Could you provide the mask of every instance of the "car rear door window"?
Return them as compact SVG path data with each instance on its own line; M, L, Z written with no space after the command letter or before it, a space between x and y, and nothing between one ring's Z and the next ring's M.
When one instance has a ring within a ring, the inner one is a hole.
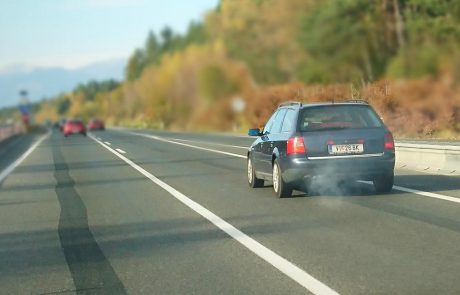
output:
M273 124L272 129L271 127L270 133L273 134L280 133L281 129L281 126L287 110L285 109L280 109L278 112Z
M270 132L272 126L278 112L277 110L275 113L273 113L269 120L267 122L263 130L263 134L265 134L269 132Z
M295 110L291 109L288 109L284 118L284 119L281 130L282 133L292 132L294 128L294 123L296 114Z

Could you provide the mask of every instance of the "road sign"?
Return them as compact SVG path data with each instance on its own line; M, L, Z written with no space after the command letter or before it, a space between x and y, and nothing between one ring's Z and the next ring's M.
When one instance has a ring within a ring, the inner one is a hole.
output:
M241 97L237 97L233 99L232 103L232 107L233 111L237 113L241 113L245 108L246 107L246 103Z

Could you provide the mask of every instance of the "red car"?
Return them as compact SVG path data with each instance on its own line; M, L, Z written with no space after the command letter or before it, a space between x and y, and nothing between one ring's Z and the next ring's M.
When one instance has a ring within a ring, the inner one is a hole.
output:
M104 122L100 120L96 119L92 119L88 124L87 126L88 130L104 130L105 128Z
M63 130L64 136L66 136L66 137L73 134L81 134L85 136L86 136L86 128L84 123L80 120L67 120L65 124Z

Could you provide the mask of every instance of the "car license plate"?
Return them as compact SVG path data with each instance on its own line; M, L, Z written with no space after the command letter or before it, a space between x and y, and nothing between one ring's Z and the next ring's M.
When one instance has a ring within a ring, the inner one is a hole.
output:
M342 145L328 145L328 148L329 154L337 155L346 154L358 154L363 153L364 149L364 148L363 144L344 144Z

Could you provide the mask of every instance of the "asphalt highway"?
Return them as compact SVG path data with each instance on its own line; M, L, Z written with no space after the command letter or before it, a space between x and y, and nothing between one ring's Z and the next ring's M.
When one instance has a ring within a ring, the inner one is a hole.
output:
M217 134L183 133L120 129L89 133L87 137L75 135L65 139L59 132L16 138L0 144L0 205L0 294L335 294L460 294L460 178L427 174L406 170L396 170L395 190L388 194L376 195L371 184L358 182L347 186L325 185L313 196L297 190L292 198L280 199L275 197L269 184L259 189L249 189L246 178L246 149L253 140L245 137Z

